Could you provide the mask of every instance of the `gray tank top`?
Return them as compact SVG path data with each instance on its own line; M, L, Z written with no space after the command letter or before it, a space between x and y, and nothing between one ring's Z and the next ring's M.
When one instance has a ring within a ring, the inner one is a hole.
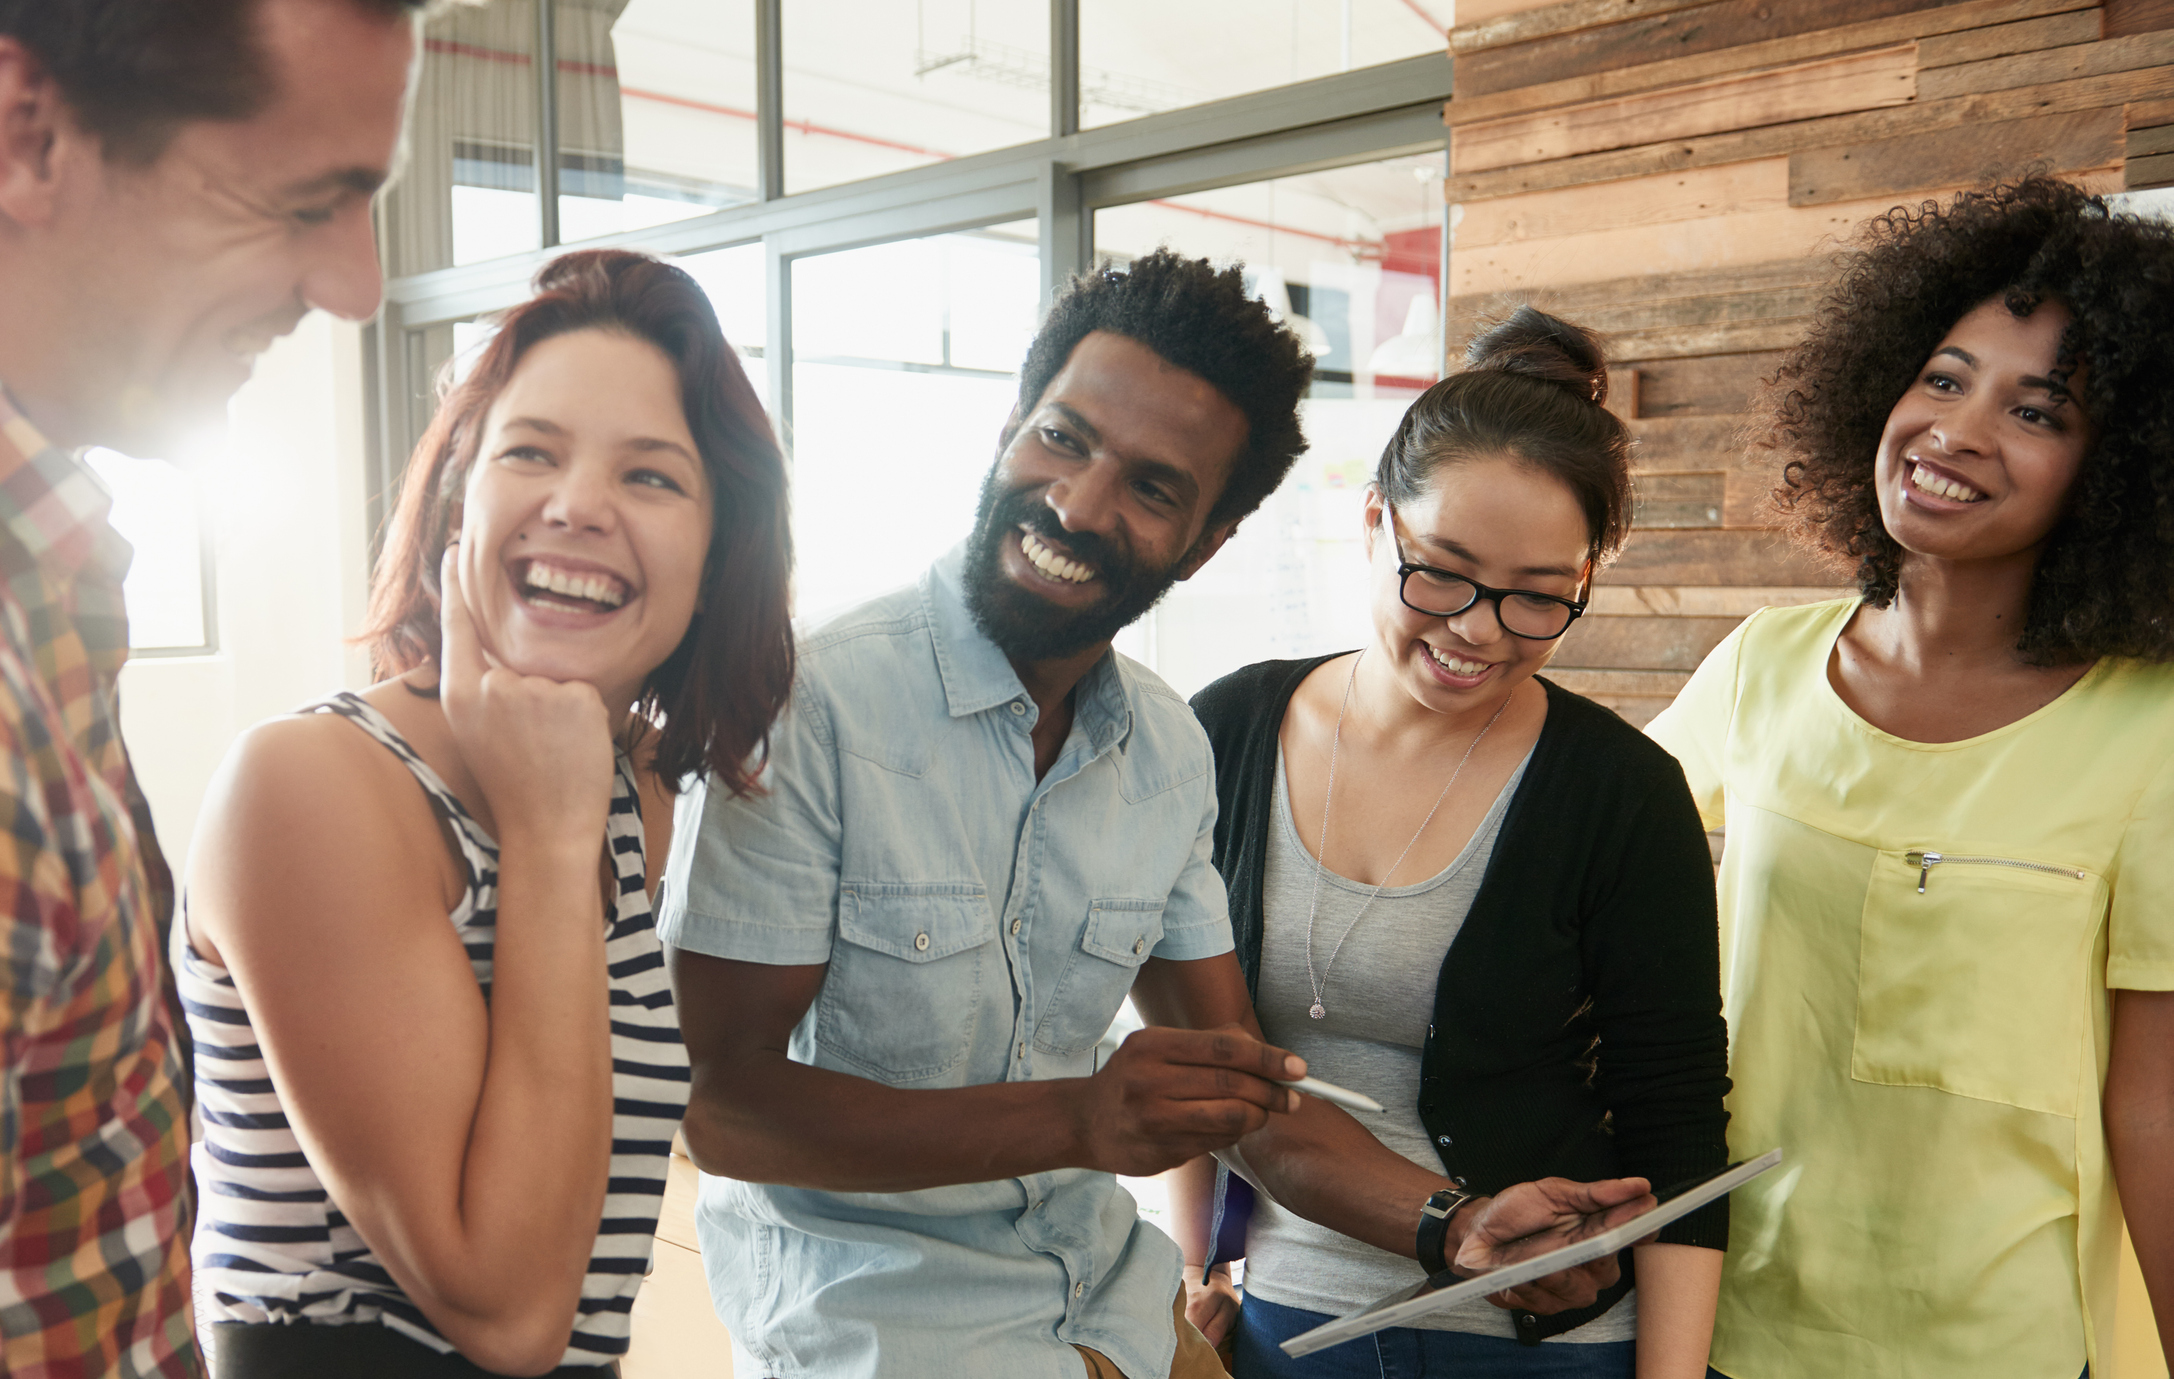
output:
M1417 1110L1422 1051L1442 964L1479 888L1505 815L1531 757L1519 763L1464 850L1440 873L1414 885L1386 888L1367 906L1372 887L1323 871L1313 931L1315 973L1322 971L1339 938L1351 930L1323 986L1324 1019L1308 1018L1313 998L1306 962L1308 915L1317 870L1295 827L1279 752L1264 885L1264 936L1256 1009L1268 1040L1303 1056L1314 1074L1375 1098L1386 1112L1362 1121L1388 1148L1437 1173L1442 1169ZM1295 1216L1262 1194L1249 1224L1244 1291L1281 1305L1330 1314L1346 1313L1423 1280L1420 1265ZM1419 1319L1413 1326L1515 1338L1511 1314L1484 1301ZM1597 1319L1550 1342L1615 1342L1635 1336L1635 1293Z

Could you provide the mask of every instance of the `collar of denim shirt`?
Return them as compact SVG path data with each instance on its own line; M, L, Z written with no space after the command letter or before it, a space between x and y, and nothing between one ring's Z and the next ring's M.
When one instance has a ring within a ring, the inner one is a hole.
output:
M963 578L970 542L963 542L941 557L923 577L921 593L950 717L959 718L981 713L1017 699L1027 704L1026 726L1032 726L1037 709L1005 654L977 625L964 599ZM1134 710L1133 696L1140 692L1124 660L1111 648L1093 665L1074 690L1075 727L1086 734L1095 756L1121 745L1131 732Z

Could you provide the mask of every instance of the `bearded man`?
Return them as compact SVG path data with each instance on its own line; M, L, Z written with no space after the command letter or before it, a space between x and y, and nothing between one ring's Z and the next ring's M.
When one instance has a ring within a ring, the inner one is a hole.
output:
M1113 636L1210 559L1277 485L1305 446L1296 412L1312 370L1300 342L1245 290L1240 271L1160 252L1073 283L1033 341L970 537L910 586L846 613L801 639L797 680L756 795L696 790L684 799L660 909L694 1082L684 1133L704 1177L697 1221L714 1301L747 1376L1034 1376L1038 1379L1213 1379L1223 1366L1185 1315L1178 1247L1139 1216L1114 1175L1150 1175L1219 1149L1297 1107L1303 1061L1260 1040L1212 860L1215 784L1207 738L1177 693L1110 647ZM1459 1227L1543 1222L1515 1188ZM1097 1049L1128 994L1148 1024L1104 1059Z

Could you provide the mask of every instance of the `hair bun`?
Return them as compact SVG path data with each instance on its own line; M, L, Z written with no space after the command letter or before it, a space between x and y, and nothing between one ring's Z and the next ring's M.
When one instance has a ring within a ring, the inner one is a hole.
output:
M1591 333L1529 305L1522 306L1472 339L1464 357L1468 371L1481 370L1518 374L1558 385L1596 406L1606 402L1608 387L1606 359L1600 344Z

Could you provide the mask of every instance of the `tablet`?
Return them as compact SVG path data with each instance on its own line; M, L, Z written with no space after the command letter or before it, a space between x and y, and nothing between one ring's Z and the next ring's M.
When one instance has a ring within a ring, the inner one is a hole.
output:
M1623 1224L1524 1261L1469 1278L1447 1271L1280 1344L1285 1353L1296 1358L1449 1308L1615 1253L1768 1171L1782 1161L1782 1150L1777 1148L1757 1158L1725 1169L1667 1198L1652 1209Z

